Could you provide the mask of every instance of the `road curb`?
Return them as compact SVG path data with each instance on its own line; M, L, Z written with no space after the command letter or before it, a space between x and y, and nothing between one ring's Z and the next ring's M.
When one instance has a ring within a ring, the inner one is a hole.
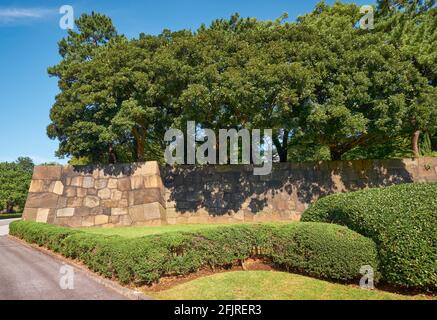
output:
M132 290L128 288L124 287L117 283L111 280L105 278L95 273L90 270L85 266L77 264L76 262L61 255L53 252L43 247L40 247L34 244L31 244L13 236L8 235L8 239L27 247L38 251L43 254L48 256L62 263L68 264L70 265L98 283L108 288L113 290L131 300L154 300L153 298L147 296L141 292Z

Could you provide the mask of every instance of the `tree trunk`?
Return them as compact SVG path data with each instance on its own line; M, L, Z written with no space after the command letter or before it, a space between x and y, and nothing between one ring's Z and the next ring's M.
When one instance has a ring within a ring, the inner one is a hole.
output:
M138 162L142 162L145 161L145 156L144 152L145 146L145 136L141 134L141 133L138 129L134 128L132 132L134 137L135 143L135 155L136 159L134 159Z
M109 154L109 162L110 164L114 164L118 162L117 161L116 155L114 151L112 143L111 145L110 143L108 152Z
M337 149L332 147L330 149L331 160L334 161L336 161L341 160L342 156L343 153Z
M419 140L421 132L418 130L414 132L411 139L411 145L414 159L415 158L419 158L420 156L419 144Z
M10 203L7 203L6 208L6 213L13 213L14 207L14 205Z

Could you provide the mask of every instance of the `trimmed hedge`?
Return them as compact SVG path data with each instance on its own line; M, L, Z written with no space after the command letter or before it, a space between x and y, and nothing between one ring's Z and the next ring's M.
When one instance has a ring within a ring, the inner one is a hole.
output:
M392 285L430 290L436 290L437 284L437 183L418 183L401 185L384 188L370 189L351 193L334 195L323 198L318 201L303 214L302 221L307 221L329 222L344 225L361 234L374 240L378 247L380 262L380 269L383 279Z
M116 278L122 283L151 284L165 276L185 275L207 267L214 269L228 267L252 257L269 258L274 264L287 270L302 273L316 277L341 281L352 281L360 278L359 269L364 265L371 265L376 271L378 267L376 246L374 242L344 227L329 224L313 223L295 223L284 225L240 225L220 227L189 233L169 233L130 239L117 236L92 235L82 231L31 222L18 221L10 224L10 233L31 243L46 247L67 257L80 260L91 269L109 278Z

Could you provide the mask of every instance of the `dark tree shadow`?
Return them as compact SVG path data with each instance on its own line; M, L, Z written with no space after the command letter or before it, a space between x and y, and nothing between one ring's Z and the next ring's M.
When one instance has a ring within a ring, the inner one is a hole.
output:
M335 193L353 191L396 184L413 182L413 178L402 160L360 160L356 161L333 161L275 164L272 173L266 176L254 176L253 167L248 165L218 166L180 166L172 167L168 166L161 168L161 175L168 194L168 200L174 203L175 210L181 213L194 212L203 207L212 216L223 215L232 212L237 212L243 208L243 204L254 214L261 212L268 206L276 202L280 208L280 202L285 199L292 200L296 203L296 211L301 212L318 198Z

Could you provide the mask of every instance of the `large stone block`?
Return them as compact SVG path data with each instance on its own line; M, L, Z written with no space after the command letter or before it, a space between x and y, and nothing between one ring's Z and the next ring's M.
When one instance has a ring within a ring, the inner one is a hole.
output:
M52 183L52 181L50 180L32 180L30 185L29 192L33 193L50 192L50 186Z
M131 178L130 176L131 182L131 186L132 190L144 189L143 182L143 177L141 176L132 176Z
M160 170L158 162L154 161L150 161L152 162L140 163L135 165L134 170L133 176L139 176L160 175Z
M111 198L111 190L107 188L101 190L99 190L97 195L98 195L99 198L103 200L106 200Z
M130 191L131 189L131 181L129 177L125 177L118 180L118 190L123 191Z
M27 198L26 207L31 208L57 208L59 196L53 193L30 193Z
M75 212L75 209L73 208L63 208L65 209L61 209L57 210L57 217L73 217Z
M33 176L32 180L59 180L61 179L62 171L62 166L36 166L34 169Z
M94 178L93 177L89 177L87 176L83 178L82 185L83 188L94 188L95 182Z
M160 189L154 188L149 188L151 189L135 190L129 192L129 205L137 205L150 203L157 202L161 203L162 206L165 206L165 201Z
M83 181L84 177L82 176L74 176L73 178L72 176L71 182L71 186L78 187L82 187L83 183Z
M108 224L109 220L109 216L105 215L99 215L95 216L95 225L101 225Z
M64 190L64 186L62 182L60 181L55 181L53 184L53 186L51 192L52 192L58 195L63 195Z
M50 211L50 209L45 209L41 208L39 209L38 209L36 217L36 222L41 223L47 223Z
M84 206L86 207L93 208L98 207L100 203L100 199L98 197L92 196L86 196L84 200Z
M129 208L129 214L132 219L134 223L143 222L147 222L151 220L158 220L165 219L165 210L160 203L152 203L133 206Z

